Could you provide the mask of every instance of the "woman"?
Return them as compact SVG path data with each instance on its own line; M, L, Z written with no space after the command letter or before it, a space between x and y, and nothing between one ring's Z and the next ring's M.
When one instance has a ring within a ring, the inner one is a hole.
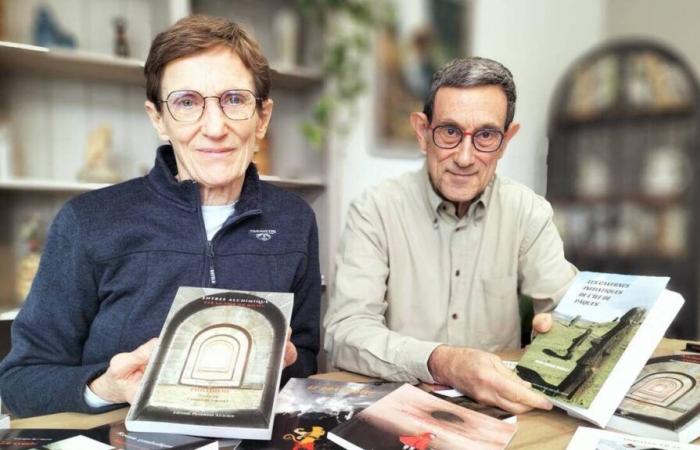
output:
M264 138L272 112L269 66L258 45L241 28L226 19L195 16L183 19L154 38L146 64L147 94L146 111L160 137L170 143L159 147L155 164L147 176L76 197L60 210L51 228L39 270L27 300L12 328L12 350L0 366L0 396L12 412L21 417L62 411L101 412L131 401L178 286L205 286L240 290L294 292L294 307L291 325L291 342L286 343L284 380L291 376L307 376L315 372L319 338L320 281L317 231L314 214L305 202L294 195L260 181L252 161L257 139Z

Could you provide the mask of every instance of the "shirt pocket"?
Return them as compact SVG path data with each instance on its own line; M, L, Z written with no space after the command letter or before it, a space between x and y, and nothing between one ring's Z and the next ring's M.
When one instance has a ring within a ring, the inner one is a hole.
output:
M478 318L485 329L481 336L481 348L490 351L518 348L520 343L520 318L517 279L516 275L502 277L488 278L482 278L485 317Z

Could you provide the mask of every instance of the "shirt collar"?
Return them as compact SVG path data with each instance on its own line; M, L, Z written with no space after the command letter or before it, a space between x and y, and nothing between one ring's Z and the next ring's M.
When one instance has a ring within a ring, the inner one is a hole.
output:
M425 196L431 217L435 225L444 213L457 219L455 208L453 203L442 198L435 190L430 180L426 161L421 171L421 181L424 187ZM477 221L483 219L485 212L493 193L494 187L497 181L497 175L494 174L492 179L477 199L471 203L465 217L473 217Z

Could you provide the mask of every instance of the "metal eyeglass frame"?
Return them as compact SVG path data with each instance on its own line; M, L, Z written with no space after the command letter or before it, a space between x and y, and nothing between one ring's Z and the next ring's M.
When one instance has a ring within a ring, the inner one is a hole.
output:
M210 98L216 98L223 114L230 120L248 120L253 116L257 107L261 104L264 99L255 95L254 92L248 89L232 89L224 91L221 96L204 96L196 90L181 90L171 91L167 96L165 100L159 100L159 103L164 103L174 121L185 123L194 123L201 119L206 108L206 100ZM184 92L193 93L199 96L203 101L203 106L199 115L197 118L190 120L183 120L176 118L171 109L168 100L174 94ZM248 117L242 118L235 118L229 117L221 103L221 99L229 92L245 92L250 93L255 100L255 105Z

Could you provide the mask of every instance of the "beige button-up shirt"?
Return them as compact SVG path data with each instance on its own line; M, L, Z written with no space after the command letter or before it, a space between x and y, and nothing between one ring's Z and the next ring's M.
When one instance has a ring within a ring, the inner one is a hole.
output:
M578 271L564 257L562 241L552 221L552 208L546 200L521 184L497 175L463 217L457 217L454 204L444 200L433 191L425 165L421 170L387 181L357 198L350 207L338 254L335 284L324 323L326 329L325 344L332 366L389 380L433 382L427 366L429 355L441 343L493 351L520 347L519 293L533 298L536 312L549 311L560 299Z

